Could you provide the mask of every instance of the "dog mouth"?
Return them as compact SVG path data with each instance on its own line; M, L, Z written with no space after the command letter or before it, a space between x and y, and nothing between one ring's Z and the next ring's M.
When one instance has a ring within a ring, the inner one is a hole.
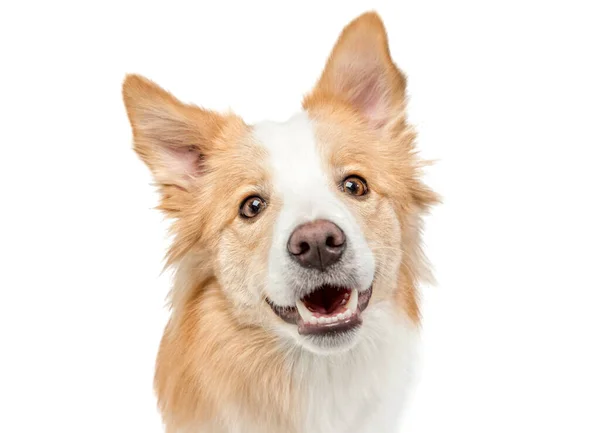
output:
M372 292L372 285L368 290L359 293L358 289L329 285L323 285L297 301L295 307L279 307L267 298L267 302L275 313L285 322L297 325L299 334L304 335L323 335L340 333L359 327L362 323L361 313L367 308Z

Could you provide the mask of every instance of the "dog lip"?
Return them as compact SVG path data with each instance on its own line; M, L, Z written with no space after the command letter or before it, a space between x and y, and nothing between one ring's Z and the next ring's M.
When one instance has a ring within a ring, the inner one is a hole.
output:
M266 302L277 316L285 322L297 326L299 335L333 335L351 330L358 327L362 324L362 319L361 314L368 306L372 293L372 284L368 289L362 292L358 292L358 301L356 311L353 315L348 318L331 323L319 324L313 324L305 322L302 318L296 306L280 306L276 304L267 297Z
M298 320L300 320L300 315L295 306L280 306L275 304L268 298L266 298L266 302L271 308L275 314L287 323L293 324L297 324Z

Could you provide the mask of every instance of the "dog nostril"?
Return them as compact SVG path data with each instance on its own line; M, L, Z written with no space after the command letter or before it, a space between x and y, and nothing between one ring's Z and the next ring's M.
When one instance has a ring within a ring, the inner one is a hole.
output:
M335 238L332 236L328 236L326 240L326 245L329 247L338 247L338 246L335 241Z
M309 251L310 249L310 245L306 242L301 242L299 246L300 251L299 251L298 255L301 255Z

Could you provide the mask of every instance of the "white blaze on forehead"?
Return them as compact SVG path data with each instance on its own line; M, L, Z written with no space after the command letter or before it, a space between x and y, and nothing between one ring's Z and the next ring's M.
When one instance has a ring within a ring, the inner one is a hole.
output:
M261 122L254 127L254 133L259 142L268 149L270 156L274 193L283 199L285 211L295 211L295 216L290 223L306 221L318 218L328 217L323 213L328 201L330 205L336 200L332 193L326 173L326 168L318 149L312 124L306 113L300 113L285 122Z

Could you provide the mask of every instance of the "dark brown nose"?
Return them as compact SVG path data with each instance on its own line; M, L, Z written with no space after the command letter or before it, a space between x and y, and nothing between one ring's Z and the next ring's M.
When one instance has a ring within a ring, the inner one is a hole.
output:
M336 225L332 222L327 220L317 220L298 226L293 232L288 242L288 250L293 258L302 266L308 268L315 268L323 271L338 260L339 260L345 248L346 240L344 232Z

